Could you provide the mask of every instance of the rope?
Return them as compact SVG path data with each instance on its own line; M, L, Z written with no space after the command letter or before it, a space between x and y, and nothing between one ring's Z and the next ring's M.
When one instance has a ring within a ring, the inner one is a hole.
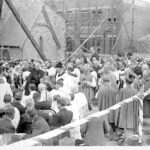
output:
M52 138L62 134L62 133L66 133L65 132L78 126L88 122L92 119L95 118L99 118L110 113L112 113L110 112L116 110L125 105L135 100L135 101L140 100L140 97L137 95L134 96L119 103L107 109L91 115L85 118L86 119L79 120L62 127L46 133L33 138L22 141L15 143L14 143L9 146L18 146L20 144L23 146L33 146L39 142L40 145L42 142L43 141L48 140ZM139 126L140 132L140 137L142 134L141 135L142 130L143 126L142 127L143 122L142 118L144 117L142 116L143 110L142 112L140 111L141 112L140 117L141 122ZM144 97L148 95L149 93L150 95L150 88L148 91L144 93Z

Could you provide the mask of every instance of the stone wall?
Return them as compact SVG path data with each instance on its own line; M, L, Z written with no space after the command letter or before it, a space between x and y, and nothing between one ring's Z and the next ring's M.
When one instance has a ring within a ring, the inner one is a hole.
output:
M30 31L32 35L38 44L39 45L40 44L39 39L41 36L43 39L42 50L47 59L49 59L52 61L56 61L63 60L65 56L66 43L65 38L65 31L66 29L65 20L52 9L46 5L45 6L44 0L12 0L13 3L15 7L19 13L21 17ZM21 48L19 49L23 49L22 58L25 59L30 59L41 60L41 59L38 53L29 40L10 10L9 9L5 3L4 2L3 21L3 22L0 27L0 45L15 46L17 46ZM57 37L61 47L60 49L57 49L57 47L50 31L46 26L46 21L43 15L42 10L44 6L48 14L49 19L52 25ZM11 51L10 54L12 59L16 58L20 59L20 53L16 53L14 50L14 55ZM43 26L39 25L37 24L43 24Z
M46 22L44 17L42 13L41 13L34 26L31 32L35 39L36 39L37 43L39 43L40 37L41 35L43 39L43 51L46 57L51 60L54 61L58 61L64 59L66 45L65 38L65 23L63 19L58 15L57 15L55 11L46 6L45 8L46 8L50 20L57 37L59 42L61 46L61 49L57 49L57 47L54 40L52 35L50 31L46 26L43 26L37 25L40 24L46 25ZM29 40L27 41L26 41L25 45L23 48L23 57L31 59L32 57L39 58L39 56L37 52L35 50L34 53L31 53L31 50L32 52L34 48L33 47Z

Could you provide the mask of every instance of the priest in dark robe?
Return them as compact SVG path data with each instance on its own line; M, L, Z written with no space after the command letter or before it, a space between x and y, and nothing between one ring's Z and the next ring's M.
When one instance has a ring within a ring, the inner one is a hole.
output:
M135 134L137 132L138 122L138 103L135 101L133 101L121 107L120 109L116 110L116 119L115 124L117 128L117 136L118 136L116 140L118 140L119 143L117 144L123 144L125 140L126 139L131 135ZM129 98L137 94L137 90L132 86L132 84L134 81L135 77L132 76L133 74L129 72L125 74L125 78L126 86L120 90L116 98L117 102L120 102Z
M104 75L102 78L103 85L102 85L97 94L97 98L99 102L99 110L101 111L106 109L116 104L116 90L115 88L111 86L111 79L109 75ZM111 127L112 127L111 129L110 135L112 136L113 131L112 129L114 129L115 117L115 113L112 111L108 116L108 121Z

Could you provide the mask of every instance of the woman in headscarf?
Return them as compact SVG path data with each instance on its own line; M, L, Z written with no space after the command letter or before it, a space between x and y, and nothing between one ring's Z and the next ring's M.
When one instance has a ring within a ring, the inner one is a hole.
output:
M96 86L96 82L94 78L90 73L90 65L87 64L83 66L83 71L80 78L80 88L81 92L83 92L86 96L88 101L89 107L90 109L91 104L91 100L93 99L95 95L94 93L94 89Z

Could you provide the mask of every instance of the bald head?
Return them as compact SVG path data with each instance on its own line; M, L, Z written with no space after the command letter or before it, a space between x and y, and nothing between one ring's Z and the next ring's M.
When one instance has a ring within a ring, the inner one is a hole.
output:
M39 83L38 89L41 93L43 91L46 90L46 85L41 83L40 85Z
M142 66L142 70L143 72L149 70L149 66L147 64L143 64Z

